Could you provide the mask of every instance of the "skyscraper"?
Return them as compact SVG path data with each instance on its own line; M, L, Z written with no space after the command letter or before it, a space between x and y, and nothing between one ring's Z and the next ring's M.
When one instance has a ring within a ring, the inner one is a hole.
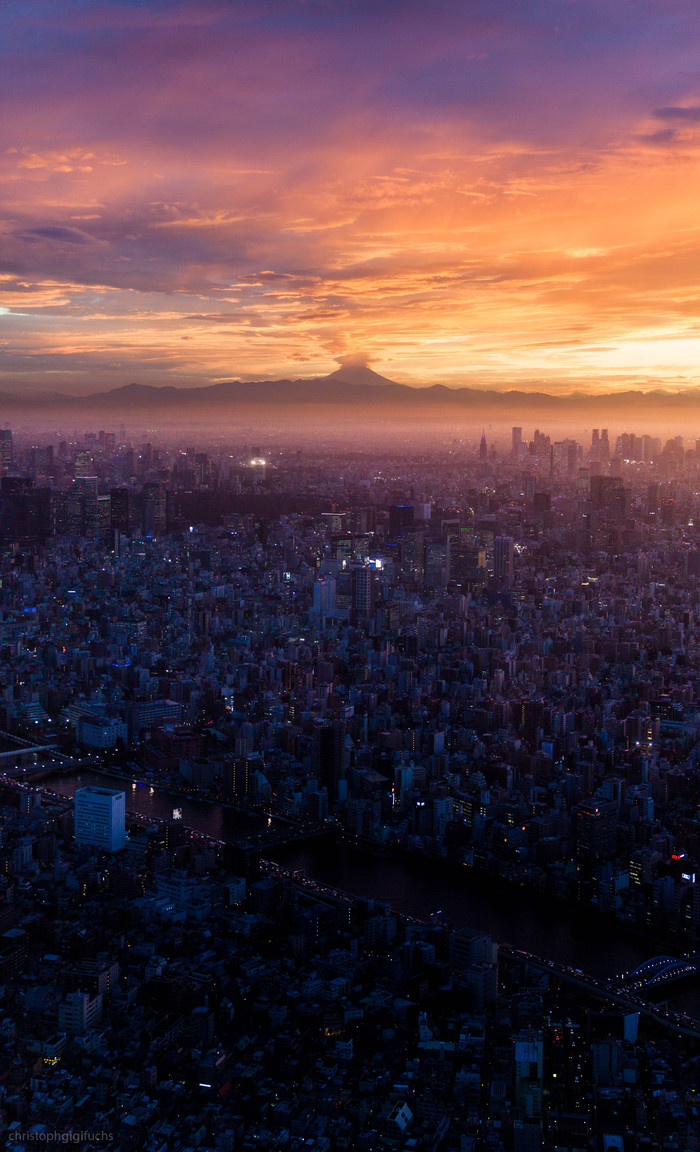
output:
M0 474L6 475L12 466L13 458L13 445L12 432L8 429L0 430Z
M340 781L346 777L347 757L345 745L345 728L341 721L316 725L313 732L312 755L312 770L321 787L325 786L329 797L333 802L338 800Z
M166 494L164 486L158 483L149 482L145 484L142 492L143 510L143 530L147 536L160 536L166 531Z
M615 801L588 799L581 802L576 811L575 832L575 852L577 860L590 863L611 858L615 855L617 823L617 806Z
M522 428L513 426L512 429L512 455L517 458L519 454L522 441Z
M319 578L314 584L313 593L313 607L315 612L324 615L332 613L336 606L336 582L334 578L328 576Z
M36 488L30 478L4 476L0 485L0 529L4 543L18 542L32 542L44 540L51 532L51 493L48 487Z
M390 538L394 539L402 535L405 530L413 526L415 517L413 505L392 505L389 509L389 516L388 529Z
M370 616L374 608L375 592L374 584L375 580L374 569L364 565L352 568L352 607L354 612L364 617Z
M597 511L618 519L623 518L625 513L626 495L622 479L618 476L610 476L598 475L590 477L590 501L592 510Z
M494 540L494 575L497 580L505 584L511 584L513 577L513 563L514 547L512 537L500 536Z
M93 846L109 852L121 851L125 843L125 792L103 788L85 787L75 791L75 839L78 844Z

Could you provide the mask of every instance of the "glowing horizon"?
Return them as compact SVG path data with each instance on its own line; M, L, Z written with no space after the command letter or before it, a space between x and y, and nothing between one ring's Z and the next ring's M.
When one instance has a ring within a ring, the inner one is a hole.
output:
M5 17L2 57L0 312L0 389L92 391L128 383L206 385L219 380L323 376L349 358L402 383L567 392L700 386L700 72L700 10L686 2L578 0L439 0L430 10L414 1L181 0L28 0Z

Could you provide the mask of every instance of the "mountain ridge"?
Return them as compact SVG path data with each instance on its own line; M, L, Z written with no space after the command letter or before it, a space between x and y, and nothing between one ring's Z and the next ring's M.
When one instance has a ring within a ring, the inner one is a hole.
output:
M71 413L80 409L91 413L123 411L156 410L161 412L241 406L250 407L327 405L355 408L389 405L398 412L404 410L484 408L520 410L535 409L563 413L581 408L603 410L636 406L646 409L662 406L672 409L700 407L700 388L694 387L674 392L664 388L588 394L581 391L563 394L515 389L503 391L465 387L451 388L438 384L415 387L395 382L362 365L348 365L324 377L248 381L230 380L200 387L178 387L174 385L152 385L133 382L106 391L77 396L54 391L26 395L4 391L0 392L0 411L36 410Z

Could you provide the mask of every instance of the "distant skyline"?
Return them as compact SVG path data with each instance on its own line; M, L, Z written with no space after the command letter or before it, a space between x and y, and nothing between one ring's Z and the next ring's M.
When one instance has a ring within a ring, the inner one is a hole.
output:
M0 27L0 390L94 392L130 382L196 387L222 380L326 376L342 363L365 364L399 383L568 392L700 385L700 12L690 0L438 0L431 6L408 0L27 0L3 8Z

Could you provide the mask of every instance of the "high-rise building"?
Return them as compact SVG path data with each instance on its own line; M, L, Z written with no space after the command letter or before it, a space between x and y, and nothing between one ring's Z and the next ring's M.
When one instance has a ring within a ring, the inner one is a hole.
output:
M589 799L581 802L576 811L575 832L575 852L577 860L590 863L600 860L610 859L615 855L617 824L617 805L615 801Z
M517 458L519 456L522 439L522 427L513 427L512 428L512 455Z
M51 493L48 487L35 488L32 478L3 476L0 487L0 532L4 543L25 543L45 540L51 531Z
M125 792L103 788L85 787L75 791L75 839L78 844L93 846L109 852L121 851L125 843Z
M6 475L12 466L13 458L13 447L12 432L8 429L0 430L0 474Z
M144 485L142 496L143 502L143 531L148 536L159 536L165 533L166 527L166 492L164 486L158 483L148 483Z
M482 583L484 579L486 570L486 550L479 547L473 538L463 539L468 533L461 533L450 541L450 579L465 589L472 583Z
M626 502L626 495L621 476L612 476L596 475L590 477L590 501L592 510L597 511L618 519L624 517Z
M331 614L334 610L336 606L336 582L334 578L328 576L320 578L314 582L313 597L314 597L313 604L314 611L321 615Z
M664 527L670 528L674 526L676 518L676 502L674 498L669 496L664 498L661 502L659 507L661 522Z
M94 469L92 453L87 450L80 450L75 453L74 470L74 474L76 478L90 477L94 475Z
M345 727L339 720L332 723L317 724L314 729L312 747L312 771L321 786L325 786L330 799L334 801L338 799L340 782L346 777L347 757L345 743Z
M366 565L358 565L352 569L352 607L354 612L364 617L370 616L374 608L375 592L375 576L374 569Z
M422 583L424 576L424 531L414 529L405 531L401 539L401 573L407 579Z
M426 540L425 549L424 583L426 587L431 588L445 587L450 579L450 537L443 537L437 540Z
M494 575L497 580L505 584L509 584L513 581L514 569L513 559L514 555L514 544L511 537L503 536L495 537L494 544Z
M590 452L590 457L595 460L599 459L600 441L599 429L595 428L592 431L591 447Z
M393 539L402 535L407 528L411 528L414 524L415 515L414 506L406 504L407 505L392 505L389 509L389 521L388 525L389 533L389 537Z
M488 447L484 430L482 433L479 448L479 459L482 461L486 461L488 458Z
M98 500L98 488L99 482L97 476L87 476L76 477L73 483L78 492L81 506L81 533L86 536L95 536L99 534Z
M110 525L113 530L118 530L125 534L129 534L135 526L136 515L133 494L126 488L112 488L110 492Z

